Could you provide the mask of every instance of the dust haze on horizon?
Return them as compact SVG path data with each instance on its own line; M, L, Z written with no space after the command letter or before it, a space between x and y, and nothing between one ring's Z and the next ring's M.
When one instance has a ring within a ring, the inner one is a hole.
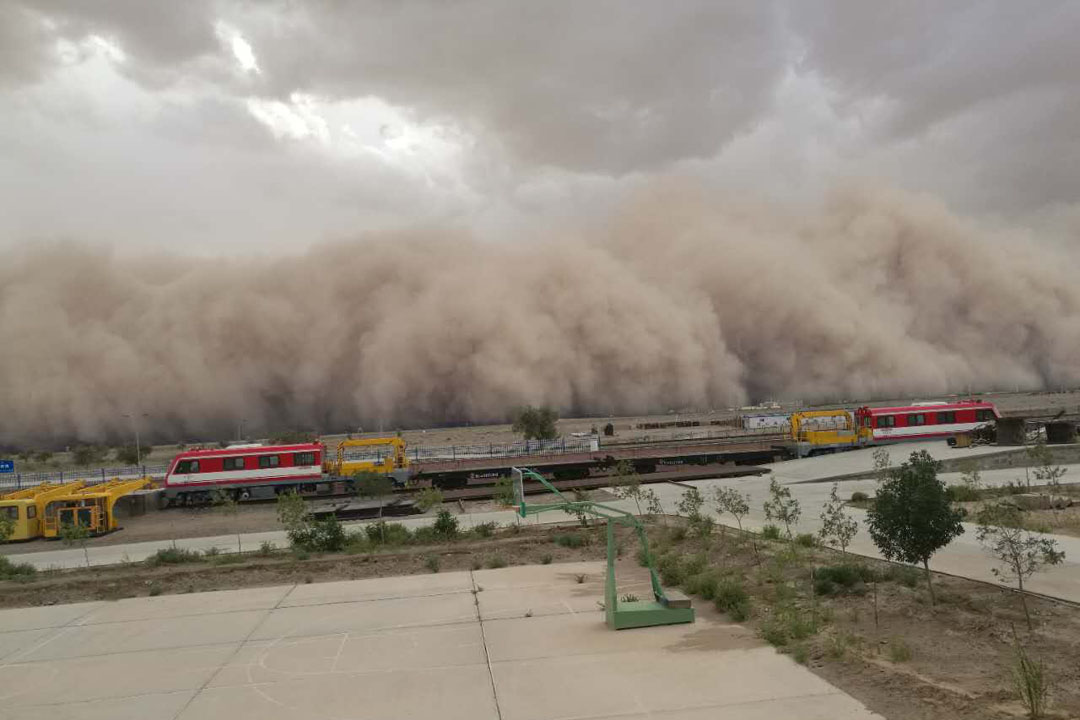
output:
M729 206L690 187L675 185L644 193L599 229L510 245L492 245L461 234L417 230L316 246L304 254L241 260L138 256L76 243L43 244L4 254L0 279L0 333L8 347L0 361L1 432L8 441L32 442L53 437L98 440L127 433L126 411L147 412L144 428L160 439L227 436L243 417L251 428L309 428L332 432L357 426L411 426L459 421L502 421L510 409L527 403L552 405L565 413L635 414L677 408L721 408L768 396L805 399L937 394L969 388L1035 388L1080 384L1080 290L1067 269L1076 256L1015 256L1007 232L998 236L927 198L889 190L839 190L818 213L800 218L769 207Z
M550 404L568 415L720 408L768 397L810 400L1076 386L1080 371L1080 59L1080 4L1069 0L1043 2L1038 13L1016 3L829 0L653 3L379 2L195 0L151 6L119 0L0 0L0 438L0 446L126 439L132 412L156 441L231 436L241 418L253 432L502 420L518 404Z

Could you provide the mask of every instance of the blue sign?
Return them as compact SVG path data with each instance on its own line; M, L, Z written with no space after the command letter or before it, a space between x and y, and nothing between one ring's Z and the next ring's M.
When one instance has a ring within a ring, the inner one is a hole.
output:
M15 465L14 460L0 460L0 474L7 473L15 473Z

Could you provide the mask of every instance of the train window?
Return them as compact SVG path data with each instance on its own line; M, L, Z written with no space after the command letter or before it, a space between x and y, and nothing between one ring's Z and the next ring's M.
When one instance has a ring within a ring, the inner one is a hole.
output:
M175 474L182 474L199 473L199 460L183 460L178 463L175 470Z
M223 458L223 470L243 470L245 466L245 459L242 457L237 457L233 458Z
M926 422L925 414L911 414L907 416L908 422L908 426L917 426L924 425Z
M952 424L956 422L956 415L954 411L939 411L936 415L938 424Z
M301 453L294 453L293 458L293 462L294 466L308 466L315 465L315 452L303 452Z
M272 468L280 466L280 459L278 455L264 455L259 457L259 468Z
M888 428L895 427L896 421L896 416L881 416L877 418L877 427L882 428Z
M981 422L991 421L995 419L993 411L988 409L977 409L976 412L976 421Z
M27 519L34 519L36 516L36 506L32 505L27 507Z
M6 514L9 519L17 521L19 518L19 510L18 506L9 506L2 508L3 514Z

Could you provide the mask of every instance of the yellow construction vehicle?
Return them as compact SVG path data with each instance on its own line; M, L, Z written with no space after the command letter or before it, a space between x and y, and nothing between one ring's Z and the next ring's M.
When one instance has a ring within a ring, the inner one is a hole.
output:
M324 472L333 476L348 477L366 473L374 473L391 477L398 485L405 485L411 476L410 463L406 453L406 443L401 437L393 437L346 439L338 443L334 460L327 460L324 465ZM324 453L324 457L328 457L329 453Z
M810 455L860 447L871 440L871 429L857 427L854 416L849 410L835 410L807 411L792 413L790 421L789 447L797 457L805 457Z
M45 506L42 525L42 535L47 538L59 537L61 527L79 525L88 529L91 535L97 535L113 531L119 527L114 512L115 505L123 497L133 492L150 486L152 482L150 478L145 477L137 479L123 480L117 478L107 482L81 488L52 498Z
M60 484L45 483L0 495L0 513L5 514L14 522L14 530L8 541L30 540L42 535L42 522L47 504L53 499L79 490L86 484L83 480Z

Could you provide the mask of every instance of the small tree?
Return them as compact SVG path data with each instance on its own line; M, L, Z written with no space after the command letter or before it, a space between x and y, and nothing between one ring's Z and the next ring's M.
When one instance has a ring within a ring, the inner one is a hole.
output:
M116 448L115 455L117 461L125 465L135 465L149 457L153 450L152 446L147 445L143 445L137 448L134 444Z
M516 412L513 419L512 431L523 435L524 439L551 440L557 437L556 421L558 420L558 413L553 409L545 407L539 407L525 406Z
M59 532L60 537L65 546L71 547L77 545L83 548L86 565L90 568L90 563L88 554L87 543L90 536L90 531L88 527L78 522L74 524L66 524L60 527Z
M932 604L936 603L928 561L935 552L964 532L961 522L962 513L951 506L945 485L937 476L940 464L925 451L912 452L909 460L893 471L878 489L876 501L867 514L869 531L875 544L886 559L923 565Z
M443 501L443 496L439 488L426 488L419 493L415 505L422 512L427 512L433 508L441 505Z
M784 524L789 542L793 542L792 526L797 524L801 514L800 502L792 497L790 489L781 485L774 477L770 482L769 490L770 498L764 502L763 507L766 519L773 521L778 521Z
M731 487L715 488L714 495L714 502L719 515L730 514L735 518L740 532L744 531L740 520L750 512L750 495L741 493Z
M640 491L643 500L650 515L661 518L666 527L666 512L657 493L651 488L644 488Z
M1060 480L1067 471L1066 467L1056 464L1052 454L1044 439L1040 438L1038 442L1030 449L1030 454L1036 464L1031 473L1039 484L1048 486L1052 492L1056 492L1060 484Z
M838 483L834 483L828 500L823 507L820 517L822 521L822 528L819 535L823 543L841 549L842 553L846 554L846 548L858 532L858 521L844 513L845 503L838 495Z
M74 464L81 467L85 467L93 464L100 463L104 458L106 452L104 448L92 445L78 445L72 452L72 456Z
M588 513L582 508L574 507L576 508L567 508L564 510L567 514L575 516L582 527L589 527ZM587 491L575 488L573 491L573 503L584 503L589 501L590 497Z
M888 477L891 471L891 461L888 449L884 447L879 447L874 449L872 453L873 473L875 478L879 483L885 481Z
M712 518L702 513L705 501L700 491L694 486L684 491L677 504L677 511L688 518L689 528L697 537L707 538L711 534L713 527L713 522Z
M493 499L500 505L508 507L515 505L515 494L512 480L510 476L504 475L500 475L496 481Z
M34 460L40 463L45 464L51 461L53 457L53 452L49 451L40 451L34 454Z
M365 472L354 475L354 484L356 495L361 498L375 499L380 501L378 518L381 518L384 504L383 499L393 494L394 490L394 484L391 478L380 473L372 472Z
M294 490L278 495L277 502L277 512L279 521L284 527L291 544L295 546L302 546L310 539L313 518L304 500Z
M981 474L978 465L974 460L968 460L961 464L961 481L963 486L976 493L982 491Z
M623 499L631 499L635 501L638 516L642 515L642 501L643 497L641 479L631 462L626 460L620 460L616 466L616 477L614 491L617 496Z
M214 489L211 494L211 503L213 511L231 520L235 521L239 513L239 504L231 492L221 489ZM237 525L236 530L236 534L238 546L238 553L242 552L241 534Z
M1029 631L1034 630L1024 591L1024 581L1046 566L1060 564L1066 553L1057 549L1057 543L1053 539L1036 535L1022 528L1021 511L1014 505L1007 503L997 503L983 508L978 516L977 540L998 562L1000 566L991 570L1002 583L1016 582Z
M615 429L613 424L609 422L604 426L603 431L604 436L609 437L614 436L615 432Z

